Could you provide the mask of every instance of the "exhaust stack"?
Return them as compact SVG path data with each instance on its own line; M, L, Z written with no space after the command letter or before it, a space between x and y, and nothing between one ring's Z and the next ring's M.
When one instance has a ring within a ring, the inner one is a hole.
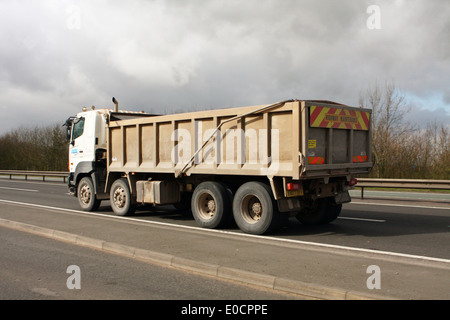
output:
M118 110L118 102L115 98L114 96L112 99L112 100L115 106L114 108L114 112L118 112L119 108Z

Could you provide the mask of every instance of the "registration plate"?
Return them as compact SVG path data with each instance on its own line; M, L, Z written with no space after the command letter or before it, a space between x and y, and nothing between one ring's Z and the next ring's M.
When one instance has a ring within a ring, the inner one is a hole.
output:
M303 190L301 187L300 189L296 190L286 190L286 196L289 197L303 196L304 195Z

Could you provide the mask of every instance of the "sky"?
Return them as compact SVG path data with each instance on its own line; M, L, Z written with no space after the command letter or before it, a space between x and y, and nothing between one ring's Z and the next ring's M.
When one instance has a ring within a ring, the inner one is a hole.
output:
M450 2L446 0L340 0L166 0L120 0L0 0L0 135L18 128L63 124L65 119L90 106L113 108L112 97L116 97L121 109L163 114L221 108L268 104L287 99L319 99L330 100L357 107L360 96L375 85L394 84L404 97L409 111L404 118L422 125L433 121L450 126Z

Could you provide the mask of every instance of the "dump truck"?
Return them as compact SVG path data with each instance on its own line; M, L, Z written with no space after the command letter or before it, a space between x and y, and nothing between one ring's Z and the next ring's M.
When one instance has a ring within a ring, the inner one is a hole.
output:
M140 112L119 110L118 101L114 98L112 108L87 108L66 120L69 149L69 171L68 184L69 192L76 197L82 210L93 211L99 208L101 201L108 200L114 213L121 216L134 214L137 207L171 205L177 209L191 212L197 224L204 228L223 228L233 222L245 233L264 234L282 227L293 216L306 225L328 224L339 216L343 203L352 201L348 192L357 182L357 175L369 173L372 167L371 124L371 110L353 107L327 100L303 100L293 99L264 105L226 108L183 113L159 115Z

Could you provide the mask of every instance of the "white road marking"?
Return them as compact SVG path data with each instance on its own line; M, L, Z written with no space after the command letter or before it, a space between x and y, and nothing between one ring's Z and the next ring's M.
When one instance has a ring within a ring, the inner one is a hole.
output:
M58 182L53 183L51 182L42 182L39 180L24 180L14 179L10 180L8 179L4 179L0 178L0 182L18 183L33 184L49 185L58 186L67 186L67 183L62 181L58 183Z
M0 189L13 190L18 191L33 192L39 192L39 190L25 189L16 188L4 187L0 187Z
M245 238L263 240L282 243L286 243L310 246L312 247L343 250L358 253L367 253L402 258L412 259L420 261L426 261L450 264L450 259L437 258L433 257L415 255L399 253L387 251L383 251L352 247L312 242L266 236L254 235L223 230L209 229L204 228L179 225L154 221L145 220L127 217L96 213L48 206L14 201L0 199L0 201L7 204L20 205L59 211L77 214L81 214L105 218L111 219L124 220L141 223L181 229L186 229L206 233L211 233L234 236L237 236Z
M378 222L382 223L387 221L385 220L371 219L363 218L347 217L338 217L338 219L340 219L354 220L363 221L374 222Z
M402 207L415 208L420 208L433 209L437 209L450 210L450 205L449 207L445 207L427 206L423 206L407 204L408 205L398 204L393 204L377 203L361 202L355 201L351 201L353 202L346 203L345 205L357 204L362 205L367 205L386 206Z

